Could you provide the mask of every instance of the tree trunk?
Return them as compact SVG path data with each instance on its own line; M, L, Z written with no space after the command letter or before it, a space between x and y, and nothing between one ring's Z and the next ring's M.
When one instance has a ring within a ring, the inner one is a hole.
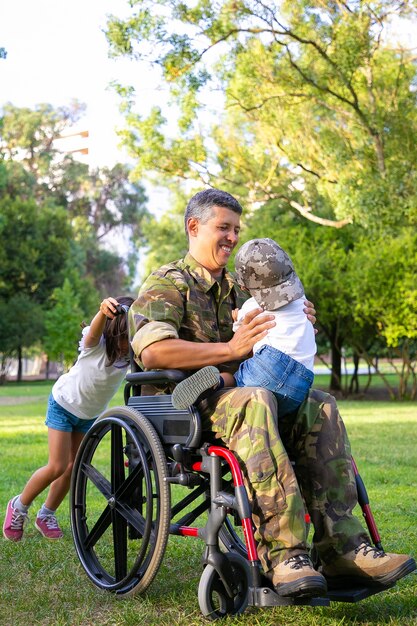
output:
M20 345L18 348L18 363L17 378L17 382L21 382L22 380L22 369L23 371L22 362L22 348Z
M350 382L349 393L359 393L359 379L358 374L360 357L359 356L355 351L353 355L354 371Z
M339 344L339 339L338 334L335 328L332 331L330 340L331 342L331 367L330 390L331 392L336 391L342 391L342 359L341 348Z

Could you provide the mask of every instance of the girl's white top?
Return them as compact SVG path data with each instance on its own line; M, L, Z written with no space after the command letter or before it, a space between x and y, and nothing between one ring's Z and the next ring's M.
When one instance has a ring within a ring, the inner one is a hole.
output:
M89 348L84 347L84 339L90 327L85 327L82 332L82 338L79 344L80 353L76 362L67 373L63 374L56 382L52 389L52 394L56 402L65 409L80 419L93 419L103 412L118 389L125 376L128 364L127 360L110 366L106 366L107 357L105 347L105 341L103 335L97 345Z
M276 325L272 328L268 330L268 334L260 341L255 344L253 348L254 353L260 349L263 345L267 344L283 352L299 362L312 371L314 364L314 356L317 350L313 325L308 319L303 310L305 307L304 302L305 296L300 298L289 303L274 311L264 311L275 316ZM252 297L243 304L238 313L238 319L233 325L233 330L236 331L246 314L259 307L255 299Z

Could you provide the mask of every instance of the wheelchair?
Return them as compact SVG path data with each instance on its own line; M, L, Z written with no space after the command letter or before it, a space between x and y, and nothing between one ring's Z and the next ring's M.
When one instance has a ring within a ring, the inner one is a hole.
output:
M200 538L205 544L202 559L203 570L198 587L198 602L202 613L209 621L242 613L248 606L259 607L296 605L327 606L333 601L357 602L389 587L375 588L330 589L324 597L283 597L278 595L261 571L254 537L250 506L239 465L233 453L217 441L205 441L198 410L193 406L184 411L173 408L170 395L142 395L144 385L175 384L184 379L184 373L176 370L127 373L124 394L125 405L106 410L96 421L83 440L75 460L71 481L70 504L71 527L77 555L87 575L96 587L121 597L144 593L154 579L162 562L170 535ZM359 502L375 547L382 549L381 541L370 507L365 487L352 459L358 490ZM201 525L195 526L196 520L203 520Z

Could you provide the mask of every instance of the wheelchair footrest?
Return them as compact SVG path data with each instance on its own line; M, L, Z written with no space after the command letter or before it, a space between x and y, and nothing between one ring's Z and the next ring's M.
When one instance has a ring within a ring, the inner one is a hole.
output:
M298 606L302 605L313 606L330 606L330 599L326 597L317 597L313 598L309 597L303 597L295 598L279 596L274 590L268 587L249 587L248 592L248 605L257 607L288 606Z
M340 589L329 589L326 596L331 601L355 603L360 601L366 598L396 586L393 582L390 586L376 587L356 587Z

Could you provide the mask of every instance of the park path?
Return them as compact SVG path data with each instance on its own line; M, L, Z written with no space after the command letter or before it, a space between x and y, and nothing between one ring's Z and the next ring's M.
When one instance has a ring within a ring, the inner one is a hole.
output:
M20 397L6 396L2 396L4 397L0 397L0 406L7 406L24 404L33 402L39 400L39 396L28 396Z

